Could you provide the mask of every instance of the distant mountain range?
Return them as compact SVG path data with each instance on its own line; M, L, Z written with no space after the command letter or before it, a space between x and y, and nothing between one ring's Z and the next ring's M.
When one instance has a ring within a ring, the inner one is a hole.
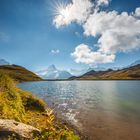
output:
M4 59L0 59L0 66L3 65L8 65L11 64Z
M36 73L38 75L44 79L67 79L71 77L72 76L69 72L64 70L60 70L55 67L55 65L50 65L47 69L39 71Z
M110 79L136 79L136 76L135 78L130 76L129 71L127 71L129 68L138 64L140 64L140 60L138 60L136 61L130 65L124 68L115 67L111 69L108 69L103 67L99 67L95 68L90 67L83 69L79 70L75 69L71 69L67 71L68 70L60 70L55 67L55 65L50 65L47 69L39 71L36 74L43 78L44 79ZM124 69L126 73L124 74L119 74L122 72L124 73ZM135 72L132 72L132 68L131 71L134 75ZM139 75L137 72L136 73L136 75ZM120 77L121 76L123 77Z
M75 76L79 76L83 75L83 74L88 72L92 70L98 71L101 70L107 70L105 68L101 67L94 68L90 67L87 68L79 70L81 69L71 69L68 71L72 74L71 75Z
M70 69L69 71L65 70L60 70L55 67L55 65L50 65L47 69L39 71L36 73L37 75L20 66L14 65L10 65L10 63L4 59L0 59L0 71L5 72L8 74L10 74L11 77L17 77L18 81L30 81L41 80L41 78L46 79L59 79L82 80L102 79L140 79L140 60L138 60L126 67L122 68L116 68L108 69L100 67L94 68L89 67L86 69L77 70L75 69ZM41 77L38 77L39 76Z
M132 80L136 79L140 80L140 64L136 64L136 65L128 67L129 68L120 69L122 70L114 70L110 69L103 71L98 71L92 70L82 75L82 76L68 78L71 80L124 80L122 79L126 80L124 79Z

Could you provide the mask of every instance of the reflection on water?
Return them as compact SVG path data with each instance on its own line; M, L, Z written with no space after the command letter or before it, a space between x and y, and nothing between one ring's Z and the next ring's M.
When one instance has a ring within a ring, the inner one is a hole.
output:
M123 139L123 138L127 139L132 138L127 131L128 131L134 127L133 132L134 130L133 138L134 140L134 134L136 139L140 137L139 133L137 135L137 131L139 132L140 128L140 85L140 81L48 81L44 82L30 82L19 84L21 88L32 92L46 101L50 106L54 107L58 115L68 120L84 132L89 136L93 137L97 139L114 139L112 136L116 138ZM109 131L112 131L113 135L109 136ZM120 129L117 133L115 129ZM102 138L101 131L104 136Z

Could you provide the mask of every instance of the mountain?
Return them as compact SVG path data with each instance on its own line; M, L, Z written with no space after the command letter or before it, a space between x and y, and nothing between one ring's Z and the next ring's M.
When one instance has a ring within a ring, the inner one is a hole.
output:
M49 66L47 70L50 71L57 71L57 67L56 69L55 64L54 66L53 64Z
M101 70L107 70L105 68L101 67L91 68L93 67L87 67L89 68L81 69L82 70L74 69L70 69L69 71L72 75L76 76L80 76L83 75L83 74L88 72L92 70L98 71Z
M38 71L37 74L38 75L42 77L47 76L45 75L51 76L53 71L53 73L57 72L57 70L55 66L56 65L50 65L47 69Z
M46 70L42 70L38 72L37 71L37 75L38 75L44 79L66 79L71 77L72 76L69 72L64 70L60 70L55 67L55 65L50 65Z
M78 76L82 75L88 71L88 69L80 69L82 70L78 69L71 69L70 68L69 73L71 73L71 75Z
M124 79L129 80L133 80L137 79L140 80L140 64L134 66L132 66L128 68L126 68L119 70L114 70L110 69L103 71L98 71L92 70L86 73L81 76L77 77L72 77L68 79L73 80L105 80L103 79L108 80L126 80Z
M0 66L3 65L8 65L11 64L4 59L0 59Z
M0 67L0 73L4 73L8 75L16 81L20 82L27 81L37 81L42 80L41 78L32 72L28 70L23 67L16 65L3 65L1 66Z
M140 60L138 60L136 61L129 66L134 66L140 64Z

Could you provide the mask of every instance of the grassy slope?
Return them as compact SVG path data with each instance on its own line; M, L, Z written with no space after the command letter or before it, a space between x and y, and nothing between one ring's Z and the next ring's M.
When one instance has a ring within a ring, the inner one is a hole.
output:
M4 66L0 66L0 72L2 72L8 75L16 81L20 82L25 81L35 81L42 80L42 79L32 72L28 70L23 67L16 65L2 65Z
M114 70L104 71L105 72L101 71L97 72L92 71L85 74L79 77L70 78L73 80L105 80L103 79L108 80L126 80L124 79L129 80L140 80L140 63L139 65L133 66L129 68L127 68L120 70L112 71Z
M56 124L55 117L52 110L48 108L46 104L41 100L34 96L30 93L22 90L16 87L15 82L8 76L0 72L0 118L3 119L13 119L33 126L41 130L41 134L37 136L34 137L35 140L79 140L79 136L75 135L72 130L68 129L67 127L57 123Z

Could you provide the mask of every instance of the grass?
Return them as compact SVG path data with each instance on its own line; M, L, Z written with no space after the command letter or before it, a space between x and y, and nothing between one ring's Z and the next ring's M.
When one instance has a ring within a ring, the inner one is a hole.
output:
M11 118L19 121L23 120L25 114L25 110L23 104L22 105L22 100L19 94L18 94L16 86L15 86L13 81L7 76L3 74L0 74L0 114L2 118L6 118L11 119Z
M5 119L13 119L20 122L31 125L41 130L41 132L39 135L35 135L34 138L34 140L78 140L80 139L78 135L74 134L74 132L66 126L65 125L61 125L61 123L57 123L56 119L53 113L53 110L48 107L47 106L43 101L34 96L30 93L17 88L13 80L8 76L3 73L0 73L0 118Z

